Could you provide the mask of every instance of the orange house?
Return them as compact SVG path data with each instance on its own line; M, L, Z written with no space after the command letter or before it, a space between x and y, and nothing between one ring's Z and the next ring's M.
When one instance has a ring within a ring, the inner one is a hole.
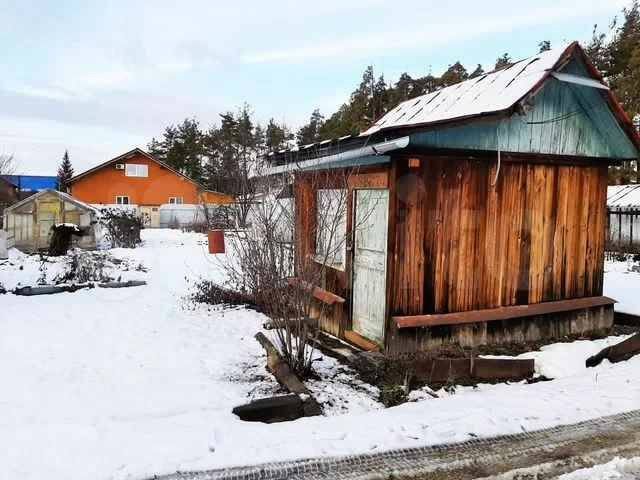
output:
M203 186L140 149L136 148L128 152L77 175L70 180L70 194L85 203L103 205L135 205L150 218L150 226L159 226L159 207L164 204L231 204L234 200L232 196L207 190Z

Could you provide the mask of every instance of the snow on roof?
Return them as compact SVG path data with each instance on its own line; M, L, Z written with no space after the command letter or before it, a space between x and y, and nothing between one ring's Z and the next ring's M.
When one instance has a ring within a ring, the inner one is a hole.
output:
M81 208L85 209L89 211L97 212L98 210L94 207L75 198L67 193L52 189L49 189L40 191L36 194L30 196L25 199L10 206L5 209L5 212L13 211L13 210L33 201L47 194L52 194L56 195L65 201L67 201Z
M607 205L610 207L636 207L640 206L640 184L629 184L627 185L616 185L608 187L607 198Z
M401 103L382 117L361 135L370 135L384 129L430 124L503 111L509 109L536 87L549 73L570 48L563 48L548 51L518 62L502 70L494 71Z

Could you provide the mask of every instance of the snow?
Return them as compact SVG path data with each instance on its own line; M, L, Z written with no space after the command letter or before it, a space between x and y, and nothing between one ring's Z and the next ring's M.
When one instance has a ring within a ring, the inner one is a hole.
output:
M542 376L552 379L566 378L583 373L586 369L585 360L607 347L620 342L630 337L630 335L625 336L611 336L603 339L593 340L579 340L569 343L557 343L544 346L538 351L524 353L515 357L501 356L484 356L487 358L508 358L531 359L535 359L535 375Z
M565 52L566 47L547 51L516 63L512 67L488 73L479 77L462 82L404 102L386 114L361 135L370 135L383 129L414 125L421 125L505 110L520 100L543 80L554 67Z
M636 457L628 459L617 457L607 463L589 468L582 469L560 476L557 480L634 480L640 478L640 457Z
M618 302L615 306L615 311L640 315L640 296L638 293L640 290L640 266L638 262L634 262L631 257L626 261L605 261L604 294L614 299Z
M39 297L0 296L0 376L3 380L3 393L0 397L0 463L7 478L36 479L137 478L178 469L213 466L224 457L212 451L221 439L240 441L232 426L241 422L231 413L232 407L280 390L275 381L266 373L263 349L253 337L266 319L261 314L243 309L225 311L184 304L189 280L201 277L222 280L217 261L207 253L206 236L169 230L143 231L144 246L136 249L112 249L108 254L122 262L108 265L112 273L148 281L148 286L122 289L97 289ZM359 412L382 407L372 399L378 393L365 387L351 388L342 380L353 376L335 360L317 354L316 367L321 377L336 377L331 382L312 382L310 388L332 401L326 413L333 416L353 408ZM40 257L10 250L10 260L0 263L0 281L8 288L36 283L42 275ZM48 283L65 270L66 257L47 259L45 275ZM256 442L266 426L252 424Z
M608 187L607 196L607 207L628 207L637 208L640 204L640 184L628 184L626 185L613 185Z
M352 370L319 353L315 366L321 380L307 382L315 396L326 405L326 416L270 425L241 421L231 413L232 407L280 390L264 369L264 353L253 337L266 320L261 314L245 309L222 310L184 303L190 282L200 277L224 281L218 262L207 251L205 235L168 230L144 230L141 248L111 250L109 268L119 275L147 280L148 286L122 289L97 289L35 297L0 295L0 377L3 381L0 399L0 465L3 478L67 480L138 479L166 473L324 455L341 455L450 442L548 427L631 410L640 406L640 357L612 365L605 362L592 370L584 368L584 357L615 339L548 346L536 354L540 372L557 377L548 382L489 385L460 389L450 393L388 409L380 407L375 389L354 379ZM37 281L41 274L39 258L10 250L10 261L0 262L0 281L8 287ZM47 262L47 279L65 269L65 258Z

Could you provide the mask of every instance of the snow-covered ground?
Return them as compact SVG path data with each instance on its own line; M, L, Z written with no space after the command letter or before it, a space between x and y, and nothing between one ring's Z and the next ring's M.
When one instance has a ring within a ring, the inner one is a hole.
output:
M640 476L640 457L626 459L617 457L607 463L589 468L582 469L560 476L558 480L637 480Z
M615 307L616 311L640 315L640 262L633 262L631 255L627 261L605 261L604 294L618 301Z
M557 379L533 384L491 385L460 389L455 393L382 410L375 389L354 381L352 372L327 357L315 363L323 381L309 382L318 399L326 403L328 415L272 425L241 422L231 412L231 407L279 389L271 377L264 372L264 353L253 337L265 320L260 314L242 309L223 311L202 307L182 308L189 280L200 277L223 280L218 264L206 253L205 236L166 230L143 231L145 244L136 250L116 249L109 253L121 262L112 267L114 275L148 280L148 286L124 289L96 289L39 297L0 296L0 479L137 479L163 473L322 455L339 455L455 441L547 427L640 408L640 357L615 365L605 363L593 369L584 368L584 358L612 340L549 346L536 354L539 372ZM24 257L13 251L11 261L0 265L0 280L7 288L36 281L41 274L37 257ZM64 267L47 265L47 276Z

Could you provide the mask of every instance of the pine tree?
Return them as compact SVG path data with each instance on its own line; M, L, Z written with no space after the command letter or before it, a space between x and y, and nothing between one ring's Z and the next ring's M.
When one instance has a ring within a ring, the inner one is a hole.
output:
M298 131L296 135L297 144L300 146L315 143L321 140L320 132L324 122L324 118L318 109L315 109L311 115L309 123L301 127Z
M630 8L623 9L621 23L616 18L612 22L608 33L598 32L598 26L594 26L592 38L586 50L591 60L602 73L605 79L620 101L631 119L640 114L640 4L639 0L634 0ZM634 182L638 182L640 178L638 170L638 161L627 161L619 165L610 167L609 182L616 184Z
M58 168L57 175L58 186L59 190L64 192L68 192L69 181L73 176L74 170L70 161L69 155L66 149L62 160Z
M398 80L395 85L391 90L390 95L394 104L398 104L411 98L412 93L415 88L415 83L412 77L407 73L403 73Z
M543 53L543 52L551 50L551 42L548 40L544 40L538 43L539 50L539 53Z
M268 123L264 134L265 138L265 145L268 152L278 151L286 147L288 141L292 140L292 135L286 126L276 123L272 117Z
M476 68L469 76L470 79L478 77L485 74L485 72L481 64L478 64Z
M203 157L204 153L203 142L203 134L200 129L198 121L192 118L187 118L180 124L176 126L172 125L165 129L162 140L153 139L148 145L149 152L160 160L187 176L198 182L204 182L203 163Z
M496 61L495 68L495 70L500 70L508 67L512 65L513 63L512 59L508 53L505 53L499 57Z
M608 78L611 86L614 90L631 118L640 113L640 3L636 0L629 9L623 9L623 15L624 19L621 25L617 28L609 47L611 62Z
M445 87L459 83L469 78L468 72L464 66L458 61L450 66L440 78L440 83L442 87Z

